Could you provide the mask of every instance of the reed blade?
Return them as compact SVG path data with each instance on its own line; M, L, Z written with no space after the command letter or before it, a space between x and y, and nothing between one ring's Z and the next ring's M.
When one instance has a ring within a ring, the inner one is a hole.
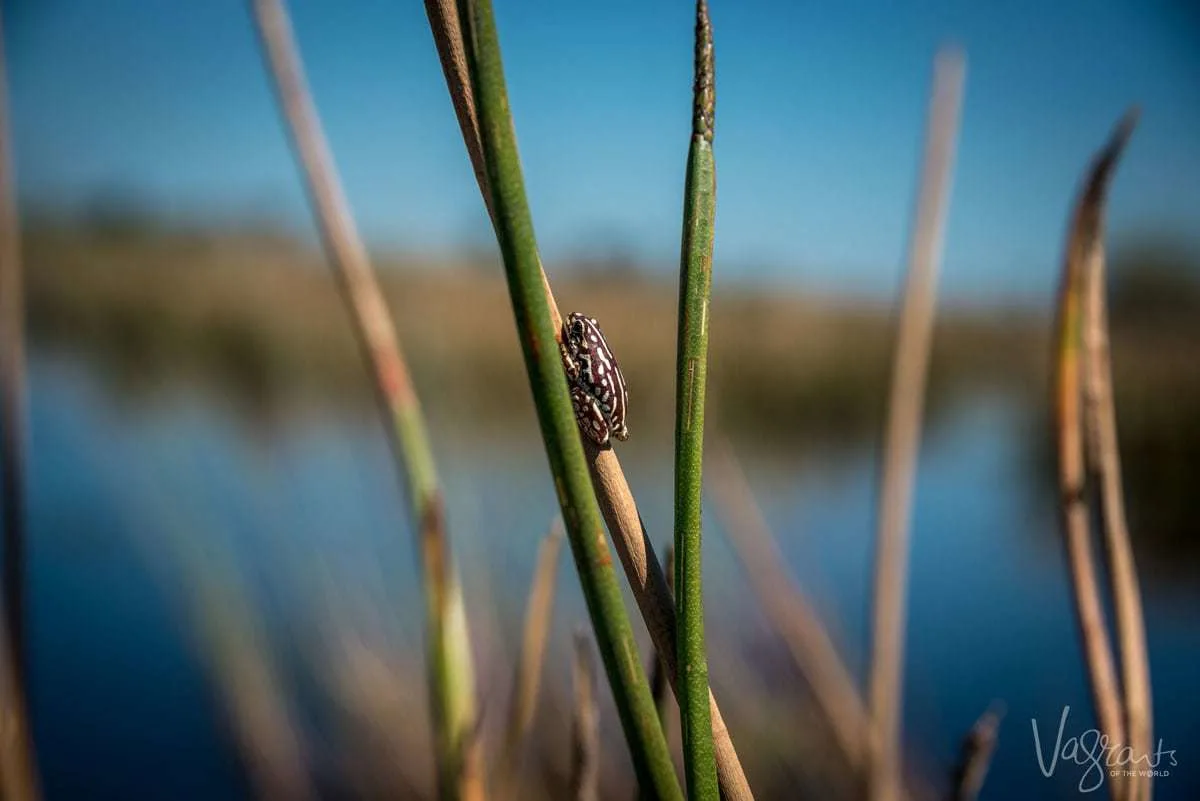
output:
M439 794L443 800L484 798L481 747L477 735L474 674L465 606L446 528L444 501L421 409L393 323L363 243L357 231L308 88L289 19L282 0L250 0L264 56L306 184L324 249L332 265L365 362L369 367L376 400L409 503L421 559L425 601L427 669L436 746Z
M945 49L936 58L924 157L911 236L908 270L898 324L881 469L876 546L872 632L868 694L874 731L868 794L872 801L897 801L902 792L901 759L901 719L911 505L919 446L926 379L936 302L936 288L965 76L965 59L959 50Z

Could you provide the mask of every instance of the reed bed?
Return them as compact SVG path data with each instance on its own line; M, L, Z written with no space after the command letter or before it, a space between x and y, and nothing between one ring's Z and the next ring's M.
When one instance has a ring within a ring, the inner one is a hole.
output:
M709 684L709 651L704 623L702 514L716 194L714 157L715 75L712 26L706 0L695 3L693 112L684 192L674 371L674 534L664 574L611 441L582 435L563 322L539 254L509 106L499 38L490 0L425 0L426 11L459 126L502 255L507 295L562 521L540 544L497 757L487 765L464 593L450 545L444 500L422 411L387 303L351 215L312 101L283 0L249 0L266 64L305 184L320 237L354 332L408 503L421 571L430 744L438 799L462 801L524 797L524 759L539 731L537 722L563 530L570 545L590 624L573 638L570 713L551 707L558 738L569 728L570 756L564 791L580 801L596 801L602 794L601 694L594 648L599 654L641 799L749 801L755 796ZM907 779L901 724L911 517L931 353L939 270L965 76L964 54L949 47L938 53L903 290L896 323L879 476L870 654L863 688L803 592L789 577L751 489L726 442L709 448L711 496L758 601L804 680L836 750L852 773L851 795L881 801L922 798L928 794ZM1105 291L1104 212L1111 177L1137 117L1124 117L1089 169L1071 220L1057 311L1054 410L1063 537L1096 717L1109 741L1149 755L1152 736L1150 673L1140 593L1122 487ZM6 569L0 652L0 694L6 735L0 741L0 799L29 801L39 794L28 722L24 640L23 291L7 132L0 124L0 412ZM259 633L249 601L202 570L190 590L194 619L254 790L263 799L320 798L284 679ZM407 744L395 737L408 711L400 701L389 714L379 706L397 690L398 671L346 635L338 640L328 692L342 701L344 721L363 745L349 762L363 796L393 797L410 778L401 768L376 783L367 758L391 765ZM964 801L979 796L997 740L1001 712L993 706L972 726L952 771L950 797ZM606 526L654 651L647 676L604 531ZM1113 801L1151 801L1151 778L1108 779ZM667 741L674 707L682 737L682 786ZM1097 574L1096 539L1103 543L1108 597ZM0 51L0 110L6 104ZM1112 607L1116 637L1105 619Z

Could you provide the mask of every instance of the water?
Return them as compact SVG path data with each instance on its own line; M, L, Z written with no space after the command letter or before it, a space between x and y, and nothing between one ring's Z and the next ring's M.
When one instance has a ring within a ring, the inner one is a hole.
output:
M35 730L47 799L204 799L245 797L235 750L229 745L189 611L188 559L202 551L242 570L266 631L286 642L304 642L331 603L351 611L357 627L392 643L412 660L419 659L421 599L402 503L378 426L369 412L298 406L269 422L251 420L201 388L177 387L148 399L132 400L71 359L41 354L32 362L30 480L33 696ZM1060 760L1051 779L1041 775L1030 720L1037 718L1048 759L1064 706L1071 709L1063 740L1093 726L1053 507L1028 478L1035 431L1024 411L1000 398L981 396L952 411L925 439L915 506L904 727L913 763L937 781L949 769L962 735L994 698L1005 702L1006 716L983 798L1075 798L1086 768ZM531 418L507 432L468 430L452 421L435 421L433 433L478 646L484 656L508 658L537 544L556 509L544 456ZM827 458L740 453L790 570L827 616L854 670L863 670L875 474L870 450L865 448ZM1155 701L1155 731L1177 762L1156 785L1157 799L1191 799L1200 795L1200 696L1195 692L1200 587L1156 578L1150 559L1141 561ZM715 521L705 542L712 639L761 627L761 617ZM652 538L665 542L672 517L668 431L619 450ZM565 670L566 631L587 618L571 567L565 563L559 573L555 642L548 670ZM483 668L483 686L506 682L506 668Z

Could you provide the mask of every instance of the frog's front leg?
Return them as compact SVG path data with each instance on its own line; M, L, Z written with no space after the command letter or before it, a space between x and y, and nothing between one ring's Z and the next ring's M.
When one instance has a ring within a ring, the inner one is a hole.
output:
M571 390L571 399L577 422L584 434L596 444L602 447L610 443L610 427L607 419L603 413L598 401L578 385L572 385Z
M579 381L580 370L578 364L571 354L566 344L560 342L559 347L562 363L569 383L573 385Z

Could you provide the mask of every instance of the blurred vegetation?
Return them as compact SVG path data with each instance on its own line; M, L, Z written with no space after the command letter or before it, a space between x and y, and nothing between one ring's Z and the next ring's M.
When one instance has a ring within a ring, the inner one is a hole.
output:
M195 378L257 411L269 411L276 402L301 392L340 402L367 402L369 386L330 278L315 247L271 231L192 229L104 218L90 223L37 223L25 232L29 318L34 346L83 352L110 379L132 390L150 390L172 380ZM714 291L710 380L713 410L718 425L772 442L859 440L881 420L892 324L888 309L799 294L718 286ZM382 278L421 395L435 400L429 414L485 425L533 418L499 263L488 265L376 254ZM675 289L624 267L615 277L591 263L552 270L563 309L585 311L602 321L628 379L633 399L632 431L669 430L673 412ZM1014 387L1042 362L1045 321L1024 313L949 312L939 321L931 390L934 413L969 384L984 381Z
M39 222L26 231L29 319L34 347L83 353L110 380L138 393L192 379L262 415L300 395L336 403L369 403L369 386L331 280L315 246L271 230L186 228L104 217L86 224ZM891 350L892 312L883 306L786 290L720 286L714 289L710 383L716 426L768 447L805 449L875 441L881 424ZM1121 443L1134 532L1194 552L1200 497L1191 487L1200 456L1200 255L1184 246L1155 238L1114 251L1111 274L1112 339ZM533 425L533 413L498 262L482 264L377 254L385 291L430 416L469 426ZM623 266L617 277L586 263L583 269L550 265L563 309L586 311L602 320L632 389L631 433L668 437L672 418L676 300L674 287ZM982 390L1015 394L1040 410L1047 395L1049 318L1037 310L943 308L936 327L928 406L934 418L967 394Z
M1200 576L1200 539L1200 494L1197 490L1200 464L1200 253L1181 244L1161 241L1136 243L1114 253L1112 263L1110 320L1113 352L1115 394L1124 477L1128 491L1130 524L1135 540L1155 539L1159 551L1176 556L1164 565L1167 569L1195 571Z
M334 403L368 405L370 386L327 269L315 246L269 230L194 229L113 217L85 224L41 221L25 231L29 322L35 350L79 354L137 395L195 381L264 414L299 395ZM889 308L784 290L718 287L714 290L711 384L715 425L761 444L792 450L875 440L883 417L893 325ZM1200 255L1159 241L1133 244L1112 254L1111 312L1117 406L1132 529L1139 559L1166 571L1197 571L1200 496L1194 491L1200 448ZM383 254L375 257L419 388L432 416L482 426L533 425L533 413L499 263L451 262ZM763 797L849 797L850 788L829 791L848 775L783 652L751 633L736 642L717 641L713 669L718 692L740 699L727 715L747 756L747 770ZM400 653L366 645L321 650L339 656L323 678L338 710L344 750L313 772L320 789L354 790L366 797L430 797L431 778L420 760L395 761L395 753L426 753L425 732L404 723L422 716L417 665ZM634 435L657 430L667 442L672 419L676 296L671 282L657 283L623 264L617 275L593 263L551 268L562 307L599 316L631 382ZM946 309L937 322L929 398L933 417L972 392L1004 392L1023 398L1036 415L1046 411L1049 319L1038 310ZM528 760L529 797L559 797L566 783L565 737L538 737ZM570 701L560 671L550 670L535 730L557 732ZM632 796L629 771L606 765L604 797ZM613 713L605 709L606 761L621 753ZM1034 482L1052 494L1050 439L1040 437L1046 479ZM796 762L796 753L824 755Z

